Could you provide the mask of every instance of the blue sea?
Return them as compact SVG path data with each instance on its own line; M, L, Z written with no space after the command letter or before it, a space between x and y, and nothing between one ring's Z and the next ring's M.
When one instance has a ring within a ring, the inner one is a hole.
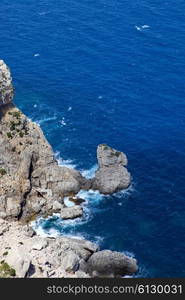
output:
M105 143L128 154L129 170L132 175L132 185L126 192L104 197L97 193L87 193L81 192L86 200L84 218L76 221L63 222L55 216L46 221L40 220L40 229L50 234L55 232L72 236L83 237L99 243L102 249L109 249L125 252L138 260L139 268L138 277L185 277L185 94L185 2L181 0L66 0L15 0L1 0L0 11L0 56L11 68L16 90L15 103L27 116L40 125L53 148L61 164L75 167L91 178L96 168L96 149L98 144Z

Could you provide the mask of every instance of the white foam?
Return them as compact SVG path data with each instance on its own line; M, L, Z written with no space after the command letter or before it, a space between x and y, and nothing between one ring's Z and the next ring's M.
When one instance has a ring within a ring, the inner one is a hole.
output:
M64 117L58 122L62 125L60 126L65 126L67 124Z
M40 124L50 121L58 119L56 118L58 117L54 116L52 117L51 117L39 120L35 121L37 124L42 125Z
M64 203L66 207L71 207L75 205L75 203L74 202L69 200L69 197L65 197L64 199Z
M102 242L103 244L104 238L104 237L99 236L95 236L92 241L93 242L98 245L101 246Z
M73 169L77 167L77 165L73 163L74 162L70 159L65 160L61 158L60 153L58 150L56 153L55 151L55 157L59 165L60 166L67 167Z
M134 185L133 181L130 186L126 189L125 189L113 194L115 196L118 198L123 198L123 196L128 196L134 191L135 191ZM120 205L120 202L117 204Z
M69 105L68 111L71 111L72 109L71 105L70 107Z
M129 257L134 258L135 258L135 254L132 252L125 250L127 251L122 251L123 254Z
M50 11L45 11L47 12L43 11L45 12L40 12L38 13L40 16L45 15L50 13Z
M149 29L151 27L148 25L143 25L141 26L135 26L135 27L138 31L142 31L144 29Z
M61 158L56 160L59 162L57 163L61 166L64 166L72 169L76 168L76 166L73 162L72 160L68 159L69 160L65 160Z
M40 55L41 54L38 53L34 54L34 57L39 57Z
M98 203L103 199L104 195L100 194L100 192L99 191L89 190L88 191L84 190L80 190L78 194L77 193L77 197L81 198L89 202L90 201L94 203Z
M150 26L148 25L143 25L142 27L143 29L150 28Z
M67 235L62 235L68 237L79 240L84 240L85 238L86 237L80 234L75 235L69 234Z
M88 179L90 179L94 177L95 175L96 170L97 172L98 166L96 163L95 165L90 168L91 169L86 170L82 170L81 172L84 177Z
M141 27L137 26L134 27L139 31L141 31Z

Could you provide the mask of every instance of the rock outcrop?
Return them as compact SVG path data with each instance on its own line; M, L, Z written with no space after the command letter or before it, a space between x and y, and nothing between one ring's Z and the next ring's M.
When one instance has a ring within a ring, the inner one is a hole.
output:
M3 105L8 104L6 103L11 103L13 99L14 93L10 71L6 64L5 64L3 60L0 60L0 106Z
M80 205L76 205L74 206L65 208L61 210L61 218L64 220L70 219L74 219L77 218L82 217L83 213L83 211L82 207L78 206Z
M36 278L45 277L72 278L105 277L121 277L125 275L130 275L136 272L137 270L136 260L128 257L119 252L105 251L99 251L99 247L95 244L86 240L82 239L63 237L54 238L42 237L35 235L31 236L27 235L28 229L28 225L24 226L17 222L10 222L0 219L0 227L3 231L3 233L0 237L0 260L6 267L9 272L6 277L17 277ZM0 277L5 277L5 276L1 271L1 264L0 266Z
M60 204L57 206L63 208L63 200L64 196L78 193L86 180L78 171L64 167L59 167L55 158L51 147L45 138L42 131L38 125L32 122L19 110L12 104L5 107L1 107L0 132L0 217L8 219L22 219L26 220L35 215L46 215L55 211L56 201Z
M126 168L127 164L126 155L105 145L100 145L97 150L97 155L99 167L94 178L89 180L84 178L79 171L59 166L56 160L52 149L39 126L27 118L12 102L14 92L10 71L4 62L0 60L0 186L0 277L84 277L115 277L133 273L137 271L136 261L120 253L109 251L100 251L97 245L89 241L61 236L56 238L41 237L29 226L25 224L39 216L47 217L55 212L59 213L63 220L78 218L83 216L83 199L78 198L78 192L82 189L95 189L107 195L128 187L130 183L130 175ZM75 206L65 207L65 197L69 197Z
M89 274L93 277L117 277L121 276L122 277L126 275L131 275L136 272L137 272L138 267L135 259L127 256L119 252L107 250L103 250L95 253L89 258L87 265L87 270Z
M131 177L126 167L128 162L127 159L126 155L122 152L120 152L110 147L105 144L100 144L97 149L98 169L96 172L95 177L95 178L92 185L93 189L98 190L101 192L99 193L107 194L111 194L127 188L129 187L131 181Z

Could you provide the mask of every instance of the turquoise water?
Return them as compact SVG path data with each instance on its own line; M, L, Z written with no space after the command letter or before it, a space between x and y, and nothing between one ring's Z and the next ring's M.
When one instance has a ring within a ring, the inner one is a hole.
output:
M96 163L96 148L99 143L105 143L126 153L129 160L129 169L133 177L131 187L127 193L105 197L98 195L85 195L89 200L85 207L86 213L84 220L64 224L56 218L41 224L45 231L52 229L62 233L81 236L100 243L101 247L122 251L126 251L138 259L140 271L138 276L153 277L185 277L185 236L185 190L184 186L185 170L185 120L184 116L185 106L185 91L184 87L185 69L185 25L184 21L185 7L184 1L140 0L131 1L111 0L68 0L18 1L2 0L0 10L0 56L11 66L16 90L15 102L31 119L39 123L58 156L63 157L65 164L74 165L80 170L88 170L91 174Z

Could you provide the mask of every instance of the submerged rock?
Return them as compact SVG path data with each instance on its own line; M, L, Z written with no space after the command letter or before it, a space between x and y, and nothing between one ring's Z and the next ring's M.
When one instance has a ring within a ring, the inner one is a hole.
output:
M121 190L129 187L131 181L131 177L130 174L126 168L128 162L127 159L126 155L122 152L120 152L104 144L102 144L98 146L97 151L98 167L99 166L98 170L96 171L94 180L92 186L93 189L98 190L101 192L99 193L107 194L111 194Z

